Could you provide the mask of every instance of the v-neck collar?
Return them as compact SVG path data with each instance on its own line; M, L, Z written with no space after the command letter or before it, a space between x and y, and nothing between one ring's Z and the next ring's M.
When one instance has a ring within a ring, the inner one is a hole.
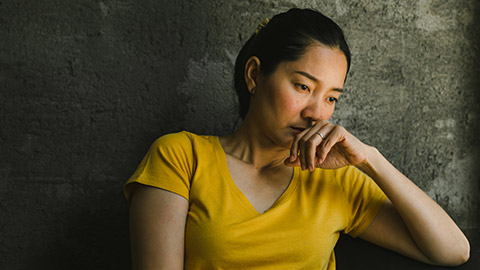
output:
M296 190L298 185L299 171L298 167L294 167L292 177L289 184L282 194L276 200L265 212L261 213L254 208L252 204L245 195L235 183L231 175L228 165L227 161L226 154L221 145L218 136L212 136L213 141L212 142L216 157L217 161L218 167L227 184L230 186L230 190L235 194L241 203L255 215L261 215L266 213L270 211L279 205L287 201Z

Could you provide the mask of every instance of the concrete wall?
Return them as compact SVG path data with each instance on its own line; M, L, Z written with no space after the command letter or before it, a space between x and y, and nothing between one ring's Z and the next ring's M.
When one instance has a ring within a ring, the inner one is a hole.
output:
M334 19L344 29L353 54L353 62L345 93L333 118L366 142L375 146L444 208L466 232L472 243L472 261L461 269L478 267L480 228L479 214L480 102L480 3L476 0L369 1L365 0L291 1L222 1L208 0L198 1L68 0L8 0L0 2L0 262L1 269L130 269L127 203L122 194L122 186L141 160L151 142L163 134L184 129L199 133L224 134L232 131L239 123L232 83L233 62L239 49L262 19L293 7L313 7ZM382 269L432 269L358 241L345 238L338 249L338 269L364 268Z

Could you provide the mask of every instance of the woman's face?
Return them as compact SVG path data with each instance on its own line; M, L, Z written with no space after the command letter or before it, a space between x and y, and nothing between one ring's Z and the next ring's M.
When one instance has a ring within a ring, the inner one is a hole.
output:
M280 63L275 72L268 76L259 75L256 81L256 91L251 101L249 114L254 118L257 123L256 127L275 144L289 149L295 135L304 129L310 127L319 121L331 119L336 102L339 98L345 79L347 71L347 61L345 55L338 49L327 48L317 43L308 47L303 57L296 61L284 62Z

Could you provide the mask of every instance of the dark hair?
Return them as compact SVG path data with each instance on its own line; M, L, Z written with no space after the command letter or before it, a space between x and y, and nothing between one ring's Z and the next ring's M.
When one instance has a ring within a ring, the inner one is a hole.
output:
M329 48L338 48L345 54L347 61L347 74L349 69L351 56L341 28L329 18L325 16L320 12L309 9L300 9L294 8L286 12L275 15L258 33L252 35L242 48L239 53L236 59L234 77L235 89L239 98L240 116L244 119L248 111L250 99L250 94L247 88L244 75L246 62L251 56L257 56L260 60L260 70L263 75L267 76L273 73L281 62L286 61L294 61L300 59L309 45L316 41Z

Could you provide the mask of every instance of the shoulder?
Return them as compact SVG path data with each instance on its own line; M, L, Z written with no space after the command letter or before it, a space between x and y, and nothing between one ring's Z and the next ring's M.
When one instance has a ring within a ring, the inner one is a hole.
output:
M355 166L347 166L340 169L336 170L336 182L345 195L348 200L357 205L363 200L368 202L378 200L382 204L386 197L383 192L378 186L375 181Z
M337 169L333 170L334 172L335 178L340 181L344 181L355 180L359 178L367 177L364 173L354 166L349 165L351 166L347 166Z
M302 178L307 178L314 181L320 181L324 182L325 181L341 183L347 181L355 180L360 177L367 177L361 171L354 166L346 166L341 168L335 169L322 169L318 168L312 172L306 171L300 171L303 176Z
M158 138L154 141L153 145L160 147L169 147L177 145L191 144L192 140L199 135L196 135L187 131L180 131L182 132L172 133L166 134Z
M346 192L358 191L371 185L376 185L370 177L354 166L346 166L339 169L335 170L335 178L338 185Z
M182 132L172 133L166 134L156 139L152 145L153 148L162 149L192 149L196 147L202 147L200 146L209 142L212 136L204 135L199 135L186 131L180 131Z
M367 175L354 166L346 166L338 169L317 169L313 171L315 172L301 171L302 177L309 180L303 182L311 188L318 189L324 189L328 188L331 192L335 191L344 194L358 193L363 188L370 185L375 184Z

